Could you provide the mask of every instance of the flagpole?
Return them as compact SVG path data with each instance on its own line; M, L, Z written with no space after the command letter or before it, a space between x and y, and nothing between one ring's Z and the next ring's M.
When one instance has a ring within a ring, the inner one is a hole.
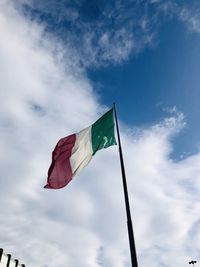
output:
M126 210L127 218L127 224L129 240L130 250L132 267L138 267L136 251L134 237L132 222L131 217L129 202L128 193L127 187L125 170L123 158L121 143L120 138L118 122L116 108L115 102L114 104L114 112L116 124L117 134L118 141L119 153L121 168L122 177L124 193Z

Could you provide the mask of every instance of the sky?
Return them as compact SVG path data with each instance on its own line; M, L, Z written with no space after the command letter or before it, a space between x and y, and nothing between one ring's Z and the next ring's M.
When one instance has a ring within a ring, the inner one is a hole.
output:
M65 188L58 190L43 190L51 160L52 150L59 139L72 133L77 132L90 125L115 103L117 106L135 239L139 267L151 266L160 267L188 266L190 259L199 260L200 232L200 140L199 115L200 23L200 3L196 0L189 1L179 0L110 0L76 1L66 0L0 0L0 82L1 86L0 125L0 200L1 204L0 229L0 247L27 266L42 267L127 267L131 266L127 232L126 218L117 145L98 152L87 167Z

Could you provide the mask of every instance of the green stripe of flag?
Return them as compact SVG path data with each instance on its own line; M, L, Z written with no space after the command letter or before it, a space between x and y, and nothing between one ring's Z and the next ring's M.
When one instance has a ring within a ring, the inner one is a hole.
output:
M117 144L116 141L114 133L114 119L113 108L107 112L92 125L91 136L92 134L92 145L93 155L99 150Z

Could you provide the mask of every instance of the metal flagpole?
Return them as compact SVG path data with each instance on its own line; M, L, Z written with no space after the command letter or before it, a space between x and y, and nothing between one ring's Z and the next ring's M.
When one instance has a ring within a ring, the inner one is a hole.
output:
M120 138L118 122L117 117L116 106L114 102L114 112L116 124L117 133L118 141L119 152L121 168L122 177L124 193L126 209L127 219L127 223L129 240L130 250L132 267L138 267L136 251L134 237L130 210L128 194L127 187L125 170L124 165L122 150Z

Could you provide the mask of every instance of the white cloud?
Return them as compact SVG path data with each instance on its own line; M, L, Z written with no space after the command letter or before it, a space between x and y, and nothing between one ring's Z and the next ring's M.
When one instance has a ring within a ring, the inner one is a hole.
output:
M53 29L55 35L66 45L66 43L75 49L79 55L79 59L82 65L86 67L96 66L97 67L111 63L115 64L119 64L127 60L131 53L135 54L147 46L152 45L154 37L154 31L152 27L153 22L148 13L148 8L146 4L139 5L128 0L126 4L122 0L111 2L92 2L85 4L85 2L75 1L67 1L63 0L58 2L56 1L50 1L20 0L19 2L25 5L24 12L28 17L32 17L41 21L41 15L47 16L48 14L52 19L47 28L49 32ZM142 12L138 12L141 7ZM32 11L36 15L32 16Z
M183 7L180 11L178 15L181 21L182 21L187 25L188 29L189 29L194 32L200 33L200 10L198 9L191 9L187 7Z
M89 267L107 266L112 267L124 267L129 265L129 253L123 195L117 146L97 153L89 166L64 189L56 191L43 189L53 147L58 139L72 132L77 131L93 122L103 110L87 78L78 63L79 59L68 47L65 55L67 59L64 66L62 59L62 46L57 45L56 40L46 34L41 25L27 20L18 14L8 0L0 3L0 70L1 92L0 121L0 145L1 149L0 160L1 176L0 174L1 193L0 240L3 248L28 266ZM185 267L190 257L197 257L200 239L198 239L200 178L199 153L175 164L169 157L172 150L171 139L184 125L183 115L176 113L150 128L142 130L139 135L127 134L123 125L122 138L130 198L130 203L133 219L139 264L142 267L148 265L157 267L161 265L174 267L180 264Z
M200 25L200 19L199 4L197 0L191 5L183 1L162 0L134 1L129 0L125 1L119 0L103 2L92 1L86 4L82 1L60 0L59 3L54 0L45 0L41 1L29 0L17 0L15 4L27 17L44 23L45 18L50 17L51 19L45 22L46 30L52 33L58 38L59 42L63 42L64 46L72 52L79 55L78 59L81 66L88 67L100 67L111 63L116 65L128 60L130 56L138 53L148 46L155 46L159 41L158 31L163 22L173 19L177 19L187 26L190 31L199 33Z
M163 15L168 19L170 18L177 19L183 23L187 28L190 32L195 32L199 34L200 32L200 14L199 1L193 1L192 4L188 2L188 4L186 1L182 1L178 2L179 1L174 1L168 0L170 1L156 1L158 6L158 14Z

